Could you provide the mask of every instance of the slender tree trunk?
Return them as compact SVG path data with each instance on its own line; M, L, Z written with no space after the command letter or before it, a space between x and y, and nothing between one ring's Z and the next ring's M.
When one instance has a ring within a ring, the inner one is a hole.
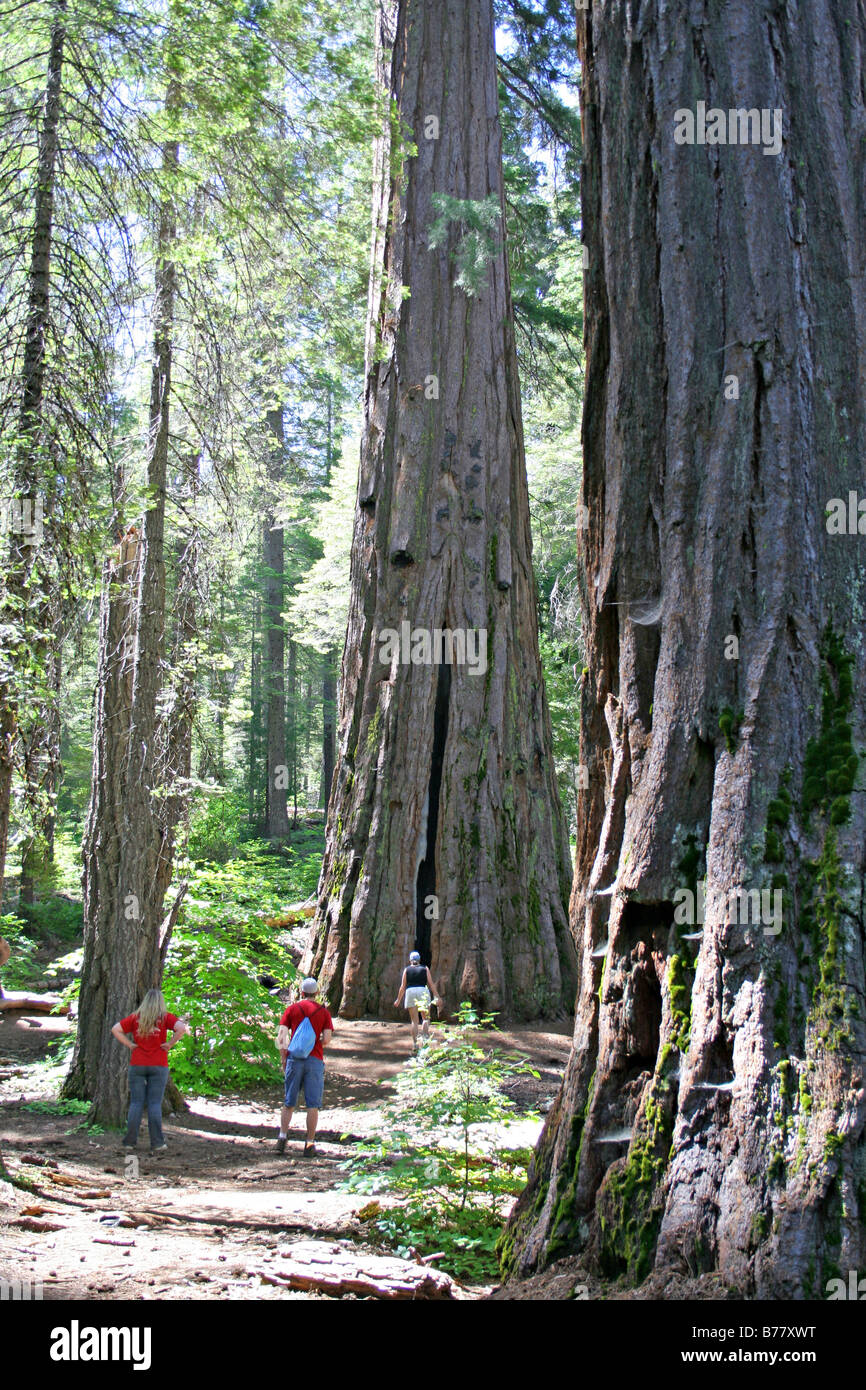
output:
M19 729L23 750L24 796L32 821L33 831L21 848L21 871L19 903L33 905L37 882L46 886L53 865L57 794L62 774L60 700L63 631L59 614L50 625L47 615L40 624L41 631L53 630L53 641L42 643L42 658L45 663L45 700L27 711ZM51 601L57 607L58 597L55 592Z
M249 822L251 826L257 826L259 821L258 787L259 783L259 729L261 714L261 659L258 647L259 617L259 599L257 594L253 602L253 610L250 663L250 684L251 714L249 736L248 763L248 775L249 791L248 806Z
M579 20L584 143L583 222L589 250L586 280L587 387L583 428L587 666L582 707L582 753L590 788L582 792L572 920L582 951L574 1050L505 1242L509 1268L526 1274L558 1253L580 1252L604 1273L639 1280L653 1270L715 1270L724 1285L756 1298L822 1298L835 1271L863 1268L866 1103L864 993L866 803L857 758L866 736L862 536L832 533L827 509L863 484L866 447L866 186L864 182L866 11L854 0L804 0L795 12L765 0L736 0L711 10L691 0L640 7L614 0ZM745 144L676 143L674 127L705 101L707 110L765 109L783 122L780 153Z
M0 653L0 907L2 900L9 831L22 676L39 655L32 651L27 619L28 608L40 601L32 583L36 544L34 520L41 501L40 490L45 471L43 417L47 342L50 320L50 288L54 222L54 204L65 40L65 0L57 0L51 33L43 116L39 137L28 287L28 305L20 387L19 441L15 467L15 505L21 507L21 518L13 518L9 559L4 578L0 620L7 631L6 649Z
M290 788L293 801L293 825L297 825L297 802L298 780L297 755L297 645L290 637L289 642L288 673L289 689L287 731L287 755L289 759Z
M128 706L128 736L124 728L128 660L118 661L116 645L103 654L105 693L95 731L95 765L105 770L95 778L85 846L85 939L79 1011L81 1022L65 1093L93 1098L92 1117L114 1125L121 1122L127 1109L127 1056L110 1035L112 1024L136 1007L145 991L161 982L160 928L163 921L163 902L172 872L172 837L165 834L164 813L153 793L159 774L157 700L160 689L165 622L165 579L164 538L176 270L173 257L176 229L172 183L180 155L177 142L168 142L163 151L163 171L167 186L157 232L157 262L153 317L154 330L147 479L150 499L137 562L131 695ZM116 737L126 741L126 757L119 766L109 758ZM114 852L106 858L100 854L100 842L106 833L113 837ZM105 639L111 639L111 613L105 623ZM119 563L125 568L123 547ZM169 105L177 95L169 91Z
M304 742L304 759L303 786L305 810L309 810L310 802L309 780L311 733L313 718L313 684L308 655L304 705L305 711Z
M185 839L188 832L193 733L196 705L197 679L196 643L198 634L197 607L201 544L196 522L187 538L178 538L176 549L176 586L174 606L174 629L171 668L171 694L160 731L160 771L163 845L162 856L172 863L179 830ZM192 508L194 512L198 490L199 454L192 464Z
M417 944L452 1009L463 999L514 1017L550 1015L572 1008L576 970L566 911L571 869L551 750L551 733L540 662L519 389L504 235L504 209L492 1L384 4L379 38L396 40L381 61L403 127L419 151L400 165L397 149L376 149L381 179L374 216L374 252L367 345L366 419L353 542L350 612L342 674L337 766L331 799L315 944L307 962L343 1015L397 1016L393 1002L408 951ZM433 633L457 630L478 644L474 663L433 659ZM472 201L451 223L447 243L432 253L428 246L433 224L441 215L433 194ZM429 638L430 658L411 665L389 642L405 621ZM484 254L483 284L461 288L454 260L469 247Z
M270 451L268 470L270 488L263 533L264 597L264 617L266 656L265 668L266 746L266 814L265 835L269 838L284 839L289 837L285 727L285 629L282 613L285 589L283 528L276 524L275 514L278 501L278 489L284 474L284 436L282 410L268 411L267 422L276 444Z
M217 741L217 780L220 786L224 786L226 778L225 761L225 710L228 704L229 692L224 672L220 671L217 674L217 706L216 719ZM224 562L221 567L220 582L220 633L224 632L225 618L225 602L226 570Z

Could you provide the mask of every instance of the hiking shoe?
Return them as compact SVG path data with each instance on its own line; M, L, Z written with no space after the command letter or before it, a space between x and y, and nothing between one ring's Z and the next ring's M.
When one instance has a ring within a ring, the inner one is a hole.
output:
M315 1156L317 1152L315 1144L305 1144L304 1151L304 1156Z
M169 1147L165 1142L159 1145L152 1146L150 1150L151 1155L153 1155L165 1151Z
M285 1152L286 1142L286 1138L278 1137L276 1144L276 1153L280 1155Z

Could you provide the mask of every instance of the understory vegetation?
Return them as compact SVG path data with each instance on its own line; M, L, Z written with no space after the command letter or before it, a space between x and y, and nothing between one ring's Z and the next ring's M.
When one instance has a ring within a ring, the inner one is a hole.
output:
M539 1076L527 1062L481 1042L479 1033L495 1032L493 1015L480 1013L464 1002L447 1032L430 1039L400 1073L394 1099L383 1105L380 1137L359 1147L347 1166L349 1175L341 1186L346 1191L372 1195L360 1214L399 1255L438 1256L442 1268L459 1279L495 1281L498 1276L496 1245L505 1215L525 1184L531 1149L506 1145L502 1126L515 1119L515 1102L507 1093L508 1084L521 1075Z

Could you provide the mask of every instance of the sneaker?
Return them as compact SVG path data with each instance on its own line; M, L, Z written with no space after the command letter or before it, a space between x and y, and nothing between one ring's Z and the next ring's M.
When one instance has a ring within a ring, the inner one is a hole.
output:
M276 1144L276 1154L282 1154L285 1152L286 1142L286 1138L282 1137L278 1137Z
M150 1151L151 1155L167 1150L168 1146L164 1141L162 1144L151 1147Z
M315 1156L317 1152L315 1144L305 1144L304 1151L304 1156Z

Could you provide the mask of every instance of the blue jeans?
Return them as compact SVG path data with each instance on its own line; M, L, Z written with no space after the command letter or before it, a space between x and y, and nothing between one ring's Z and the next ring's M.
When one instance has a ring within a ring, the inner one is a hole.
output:
M130 1065L128 1069L130 1096L130 1104L126 1133L123 1143L130 1145L136 1145L143 1111L146 1105L151 1149L163 1145L162 1116L162 1102L169 1075L168 1066L152 1066Z

